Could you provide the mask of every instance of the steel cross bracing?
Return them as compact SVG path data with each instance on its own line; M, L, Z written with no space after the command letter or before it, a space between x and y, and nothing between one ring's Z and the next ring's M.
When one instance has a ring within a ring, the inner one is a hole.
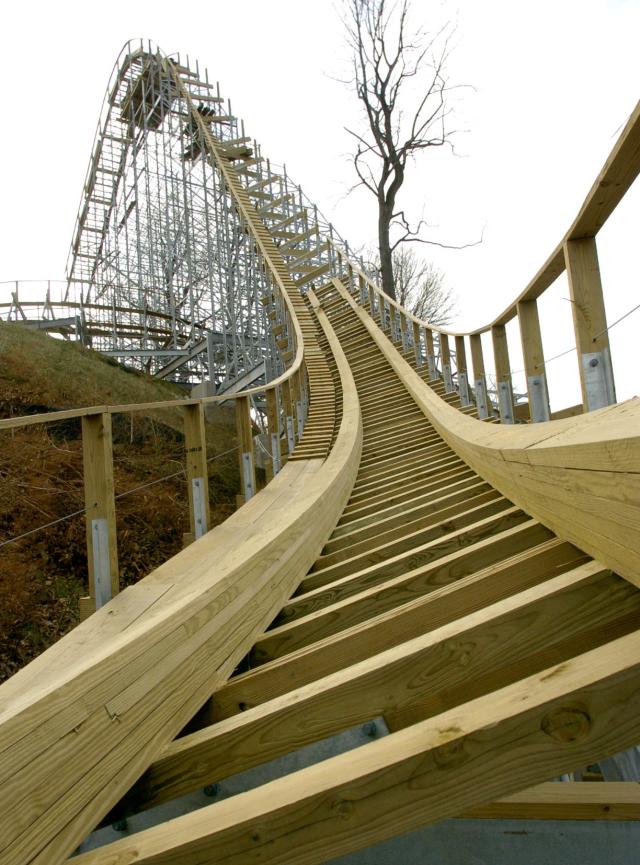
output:
M332 232L283 169L279 174L261 154L260 145L245 134L244 126L197 63L166 57L149 43L127 44L114 68L97 131L67 266L68 287L63 301L78 304L86 321L82 336L93 348L119 357L150 372L191 382L206 379L220 387L265 360L268 379L282 372L275 337L269 325L268 311L259 299L268 291L262 261L202 138L198 118L205 121L224 158L232 165L258 214L278 244L293 278L303 287L310 277L333 272L334 254L324 235Z

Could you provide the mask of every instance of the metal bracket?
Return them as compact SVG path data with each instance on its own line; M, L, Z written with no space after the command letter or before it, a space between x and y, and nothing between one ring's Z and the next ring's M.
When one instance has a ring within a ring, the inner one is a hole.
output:
M271 435L271 449L273 473L276 474L281 470L281 460L280 439L277 433L273 432Z
M550 420L550 408L546 380L546 376L542 375L528 376L528 387L530 402L530 417L533 422L544 422Z
M451 393L455 391L453 384L451 369L451 365L448 363L443 363L443 376L445 387L445 393Z
M107 603L112 597L109 546L109 535L108 522L106 518L98 518L91 521L94 582L95 602L96 610Z
M304 414L303 405L301 401L297 401L296 404L297 422L298 442L302 438L304 427L305 419Z
M500 417L502 423L509 424L514 424L513 396L510 382L504 381L500 381L497 386Z
M206 515L206 509L203 492L204 490L204 478L192 478L192 487L193 507L194 511L195 539L202 537L208 530Z
M427 361L429 373L429 379L432 381L439 379L438 373L435 362L435 357L431 354L427 356Z
M243 452L242 456L243 474L244 490L245 502L252 498L255 493L253 478L253 455L249 452Z
M471 401L468 382L468 377L466 372L460 372L458 376L458 385L461 404L465 407L470 405Z
M486 386L485 381L481 378L475 379L475 398L477 411L479 419L485 419L490 416L487 399Z
M287 436L288 443L289 453L292 453L295 447L295 443L294 424L292 416L287 416L286 420Z
M582 364L588 411L595 410L615 403L616 399L614 378L609 348L605 348L600 352L582 353Z

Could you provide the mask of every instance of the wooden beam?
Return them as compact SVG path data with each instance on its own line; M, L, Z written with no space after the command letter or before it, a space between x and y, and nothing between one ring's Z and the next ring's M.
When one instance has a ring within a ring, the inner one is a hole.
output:
M640 785L635 782L546 782L484 805L479 805L461 816L468 819L529 820L579 820L640 821Z
M513 393L512 389L511 370L506 329L504 325L496 325L491 328L491 332L494 352L497 394L501 421L504 424L514 424Z
M187 481L189 504L191 532L196 540L208 531L211 523L210 518L208 474L204 410L202 404L197 404L184 407L183 413L185 444Z
M85 602L84 613L100 608L119 592L119 576L117 548L111 415L105 412L82 416L83 467L88 570L89 574L89 600Z
M615 403L616 399L603 294L595 237L566 241L564 248L580 374L584 411L590 411Z
M510 683L634 629L640 619L640 593L592 561L544 583L329 676L172 743L131 792L137 808L155 806L213 781L220 780L286 754L294 741L297 749L383 714L392 732Z
M250 857L259 857L262 865L279 865L284 861L313 865L461 813L584 764L624 749L640 740L640 691L637 686L640 669L640 633L632 633L370 744L242 794L242 809L232 797L107 847L77 857L78 865L109 863L145 865L185 865L224 858L226 865L244 865Z
M542 422L550 420L550 411L548 387L537 303L536 299L518 302L517 309L529 401L529 415L532 422Z

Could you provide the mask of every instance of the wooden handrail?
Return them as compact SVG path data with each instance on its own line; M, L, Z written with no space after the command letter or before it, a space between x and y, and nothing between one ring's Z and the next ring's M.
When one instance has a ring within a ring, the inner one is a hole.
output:
M372 319L358 304L339 280L334 280L334 285L362 322L421 410L441 435L463 460L511 501L552 530L640 588L640 397L590 414L528 426L487 426L453 408L438 396L406 361Z
M327 458L290 461L273 481L230 518L119 595L3 685L0 691L0 751L6 756L0 767L0 782L11 776L11 801L3 805L0 848L3 864L18 865L39 857L51 863L62 862L180 729L213 691L223 683L288 598L316 558L349 497L359 465L362 446L362 424L357 393L351 370L323 311L317 310L318 320L333 353L342 389L342 416L336 440ZM41 792L27 809L23 804L35 787Z

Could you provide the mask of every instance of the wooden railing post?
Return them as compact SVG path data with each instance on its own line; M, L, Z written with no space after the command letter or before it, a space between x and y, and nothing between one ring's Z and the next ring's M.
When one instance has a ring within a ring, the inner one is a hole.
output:
M435 361L435 350L432 330L424 326L425 348L426 346L427 361L429 373L429 378L432 382L438 379L438 373Z
M291 454L295 448L296 441L295 436L295 427L291 388L291 382L289 378L283 382L281 388L281 393L284 409L286 437L288 454Z
M398 335L397 328L397 311L395 306L393 303L389 303L389 318L390 338L394 345L397 340Z
M467 365L465 344L463 336L455 336L456 356L456 362L458 378L458 389L462 406L469 406L471 403L468 381Z
M412 321L413 340L416 364L419 369L423 364L423 357L421 347L421 332L419 323L416 321Z
M474 334L470 336L470 346L474 377L474 384L476 407L479 419L486 419L490 414L490 409L486 386L486 379L482 343L480 334Z
M104 412L82 416L83 467L86 520L87 554L89 577L89 597L81 599L81 619L105 604L119 591L119 577L117 548L113 464L112 426L110 413Z
M453 380L452 376L451 365L450 348L447 334L439 333L439 339L441 360L442 372L445 388L445 393L450 393L454 392Z
M568 278L579 367L584 411L594 410L616 402L615 385L611 360L605 310L595 236L567 241L564 246L565 262Z
M291 389L292 407L294 412L296 436L298 442L302 437L304 426L304 415L302 399L301 374L301 368L291 376Z
M517 308L529 401L529 414L532 422L542 422L550 420L550 407L542 341L537 304L537 300L519 301Z
M498 400L501 422L507 424L514 424L514 412L510 362L509 357L506 329L504 325L494 325L491 330L494 354Z
M256 492L255 465L254 461L252 425L250 411L250 398L246 396L236 396L235 401L235 409L237 436L239 448L239 462L242 494L246 503Z
M371 317L374 318L375 310L375 292L373 286L369 285L368 289L369 301L369 309Z
M208 476L204 409L202 403L184 406L183 415L186 461L186 468L189 504L191 532L195 541L208 531L210 523Z
M277 387L266 390L266 404L268 428L270 439L271 458L273 474L275 475L281 470L280 427L280 416Z
M399 313L400 327L400 333L402 344L402 350L407 353L408 349L408 325L406 315L401 309Z

